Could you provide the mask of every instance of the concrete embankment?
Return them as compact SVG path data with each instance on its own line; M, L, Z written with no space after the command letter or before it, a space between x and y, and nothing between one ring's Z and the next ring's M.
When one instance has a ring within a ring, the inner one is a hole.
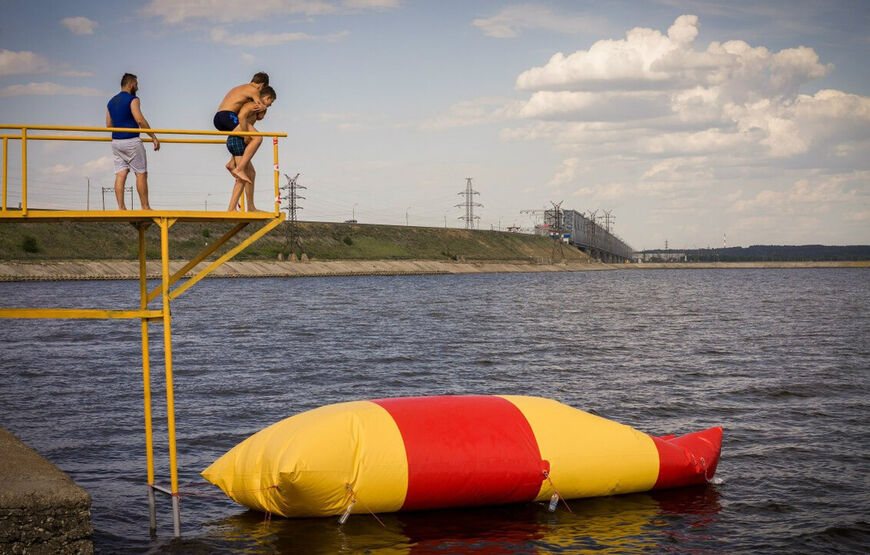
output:
M93 553L91 516L90 511L91 499L88 493L78 486L63 472L4 429L0 428L0 553L69 553L82 554Z
M262 260L229 261L216 269L209 277L305 277L328 276L448 274L587 271L603 270L720 269L826 268L869 268L870 261L792 262L746 262L608 264L594 262L572 262L556 264L540 264L513 261L491 262L461 262L430 260L340 260L297 262ZM0 261L0 281L101 280L115 280L138 279L139 273L138 261L114 260L92 261L79 260L75 261ZM147 277L154 279L160 278L159 261L150 261L147 266ZM172 261L169 268L173 273L183 267L184 261Z
M554 272L614 269L610 265L594 263L537 264L518 262L461 262L426 260L403 260L317 261L301 262L250 260L246 261L231 261L219 266L210 277L301 277L324 276L444 274L535 272ZM101 261L70 261L0 262L0 281L122 279L139 279L139 262L122 260L105 260ZM147 263L146 272L149 278L160 278L159 261ZM184 261L171 261L171 273L183 268Z

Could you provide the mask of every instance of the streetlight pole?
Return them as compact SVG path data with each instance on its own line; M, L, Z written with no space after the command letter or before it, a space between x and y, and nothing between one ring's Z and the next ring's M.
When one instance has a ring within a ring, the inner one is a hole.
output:
M355 214L355 209L358 204L359 203L354 203L353 207L352 208L352 220L356 221Z
M406 226L410 225L409 224L408 215L408 211L409 211L411 207L409 206L406 210Z

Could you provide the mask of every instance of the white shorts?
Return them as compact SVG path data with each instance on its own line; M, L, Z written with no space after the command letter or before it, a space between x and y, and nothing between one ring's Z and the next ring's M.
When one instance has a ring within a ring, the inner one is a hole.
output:
M112 139L112 149L114 157L114 169L116 174L124 170L131 170L136 174L142 174L147 173L147 165L145 149L142 140L138 137L126 139Z

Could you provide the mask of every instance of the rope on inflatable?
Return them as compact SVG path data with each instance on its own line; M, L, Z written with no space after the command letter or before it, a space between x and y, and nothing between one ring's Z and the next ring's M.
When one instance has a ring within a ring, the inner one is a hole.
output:
M561 499L563 503L568 511L574 513L570 507L565 499L556 487L551 478L549 474L546 470L542 471L543 476L547 479L550 485L559 499ZM552 511L555 509L551 509L551 513Z
M349 500L350 502L347 506L344 512L339 519L339 525L343 525L348 518L355 503L359 501L361 505L382 527L387 528L383 521L360 500L358 496L349 483L346 483L347 494L345 500Z

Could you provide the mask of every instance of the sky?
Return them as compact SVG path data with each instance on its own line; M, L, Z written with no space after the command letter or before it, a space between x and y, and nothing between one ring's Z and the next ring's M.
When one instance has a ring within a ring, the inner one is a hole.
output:
M563 209L612 214L611 229L635 249L684 249L761 244L870 245L870 1L663 0L637 1L341 0L145 0L140 2L1 0L0 12L0 124L103 126L107 99L117 93L123 72L137 74L142 111L154 129L213 129L212 117L225 93L260 71L268 72L278 97L258 129L289 134L279 144L281 177L300 173L299 219L463 228L465 178L472 178L480 229L531 228L540 211L560 202ZM31 141L28 147L28 206L36 208L98 209L115 207L111 193L101 193L114 182L110 146L101 142ZM222 145L164 144L158 153L147 146L151 206L157 209L224 210L234 183L223 166L229 156ZM257 204L267 208L275 198L269 140L255 158ZM19 141L9 142L9 205L20 201L21 161Z

